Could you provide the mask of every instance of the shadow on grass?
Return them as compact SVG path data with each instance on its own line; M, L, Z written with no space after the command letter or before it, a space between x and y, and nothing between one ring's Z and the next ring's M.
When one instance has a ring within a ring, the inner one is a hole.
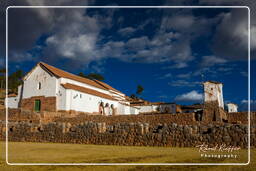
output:
M87 161L83 161L86 163L133 163L142 161L146 159L151 159L165 157L169 155L148 155L150 156L136 157L131 157L123 158L107 159L95 160L91 161L93 160Z

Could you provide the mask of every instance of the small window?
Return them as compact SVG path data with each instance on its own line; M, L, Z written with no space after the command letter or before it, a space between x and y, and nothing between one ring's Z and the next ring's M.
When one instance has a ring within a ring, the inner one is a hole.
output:
M82 94L80 94L80 98L82 98Z
M39 82L37 88L39 91L41 88L41 82Z

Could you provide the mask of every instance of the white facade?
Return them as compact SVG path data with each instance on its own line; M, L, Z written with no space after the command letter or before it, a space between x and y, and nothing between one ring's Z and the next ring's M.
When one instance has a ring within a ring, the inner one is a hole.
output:
M23 82L23 89L22 98L29 98L35 96L43 96L47 97L56 96L56 94L58 91L58 81L56 77L48 73L43 69L39 66L37 66L37 67L33 69L31 73L25 77L24 81Z
M223 91L222 90L223 84L221 83L214 82L208 81L203 83L204 87L204 101L207 102L217 101L219 106L220 107L224 109L223 95Z
M132 106L122 103L118 103L117 106L117 113L123 114L126 115L135 114L139 114L139 109L136 107Z
M141 105L133 106L139 109L139 113L152 113L156 112L165 113L176 113L176 104L174 103L162 103L156 104L152 103L154 104Z
M7 101L8 103L8 108L15 108L13 109L18 108L18 105L19 101L18 96L14 97L8 97L8 100L5 100L5 106L7 106Z
M56 110L67 111L75 111L89 113L101 113L106 115L121 114L138 114L138 109L130 106L129 102L125 100L125 94L111 89L112 90L105 88L106 85L94 86L99 84L89 80L95 84L87 84L81 81L77 80L70 79L72 76L72 74L66 78L54 75L54 71L51 67L48 71L47 64L39 63L36 67L31 70L24 78L23 82L23 86L19 86L18 96L14 98L15 97L8 98L8 106L11 108L18 108L18 104L21 99L28 99L34 97L42 96L47 97L56 97ZM76 89L68 88L62 85L66 84L69 84L77 88ZM57 74L64 71L57 69ZM46 67L43 66L46 65Z
M136 106L137 105L133 106L139 109L139 113L146 113L157 112L157 110L158 106L156 105L140 105Z
M232 103L228 103L227 105L228 111L228 113L237 112L238 112L238 106L236 104Z

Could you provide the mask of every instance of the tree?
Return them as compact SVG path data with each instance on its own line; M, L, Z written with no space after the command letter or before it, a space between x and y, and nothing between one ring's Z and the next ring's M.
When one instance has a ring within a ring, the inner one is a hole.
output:
M137 100L139 98L134 94L132 94L131 93L130 98L133 99Z
M138 85L137 88L136 94L139 95L141 95L144 90L144 88L140 85Z
M80 72L78 75L78 76L86 78L86 75L84 73Z
M8 76L8 89L9 89L11 93L17 93L18 87L18 86L22 84L23 71L21 70L17 70L17 71Z
M91 79L95 79L101 81L105 80L103 79L105 78L101 75L97 73L91 73L87 75L87 78Z
M5 68L1 68L0 71L0 87L1 89L5 88L5 81L6 83L5 78L6 69Z
M93 73L87 74L87 75L81 72L78 74L78 75L82 77L87 78L92 80L95 79L100 81L104 80L104 77L101 75L97 73Z

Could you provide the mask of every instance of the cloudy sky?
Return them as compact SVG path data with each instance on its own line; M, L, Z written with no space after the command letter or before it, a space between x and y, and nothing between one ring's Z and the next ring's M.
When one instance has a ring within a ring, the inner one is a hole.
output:
M172 8L168 9L144 8L131 8L127 9L113 8L94 9L90 8L50 8L10 8L8 12L8 19L9 73L13 72L19 68L27 72L38 62L42 61L75 74L82 72L86 73L95 72L103 75L106 82L128 95L136 92L136 87L139 83L144 87L143 98L152 101L159 101L174 102L185 104L202 102L202 81L211 80L223 82L224 86L224 101L238 103L241 107L245 107L248 101L248 8L221 8L196 9ZM78 1L58 0L53 2L45 0L25 0L12 3L1 4L0 29L1 36L0 47L0 65L4 67L5 57L5 8L10 5L122 5L249 5L251 9L251 35L251 62L252 68L251 73L253 78L255 71L256 37L255 9L251 1L245 1L241 4L234 2L229 4L224 0L210 2L202 0L198 1L147 1L137 4L132 1L128 4L120 3L120 1L93 1ZM251 90L252 105L256 104L255 92ZM252 78L252 87L256 87L256 80Z

